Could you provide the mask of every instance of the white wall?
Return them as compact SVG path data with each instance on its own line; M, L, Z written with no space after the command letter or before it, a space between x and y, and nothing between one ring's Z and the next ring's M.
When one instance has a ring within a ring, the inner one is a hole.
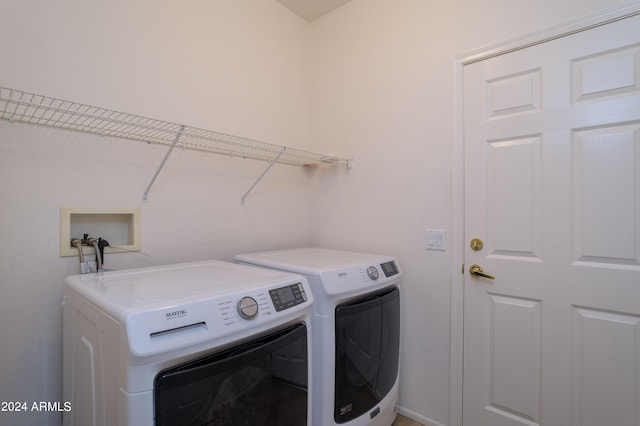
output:
M0 121L0 360L0 401L58 401L61 397L61 304L63 276L78 272L77 259L58 257L59 207L142 207L142 253L108 256L107 267L118 268L209 258L229 259L237 252L308 244L394 254L404 268L401 405L404 411L429 424L448 424L449 409L450 252L428 252L423 249L425 228L451 230L451 58L460 54L621 3L617 0L524 1L356 0L310 25L272 0L116 0L105 2L78 0L3 0L0 6L1 85L276 143L355 157L353 170L318 169L312 173L284 166L276 167L241 207L239 199L265 164L181 151L175 152L151 192L149 203L141 203L142 194L165 151L160 147ZM59 414L0 414L0 424L60 424Z
M61 303L64 276L79 273L78 259L59 257L59 208L65 206L112 208L141 207L142 253L107 255L106 266L114 269L210 258L230 259L238 252L305 245L309 242L309 201L310 175L300 168L276 165L241 206L240 198L267 163L175 150L150 193L150 201L142 204L143 193L167 148L129 141L117 140L0 120L0 399L5 401L61 401ZM3 0L0 4L1 85L280 144L307 149L309 145L309 25L273 0L197 1L130 0L96 1L74 0ZM0 425L59 425L61 413L0 413Z
M517 1L501 0L476 1L420 0L355 0L312 24L312 138L321 151L349 152L355 159L353 169L317 181L313 212L311 239L319 245L374 252L392 253L397 256L404 271L402 302L402 346L400 404L404 412L429 425L449 424L450 319L451 269L451 252L424 251L425 229L451 229L451 158L452 58L474 50L518 37L623 3L615 0L566 1L536 0Z

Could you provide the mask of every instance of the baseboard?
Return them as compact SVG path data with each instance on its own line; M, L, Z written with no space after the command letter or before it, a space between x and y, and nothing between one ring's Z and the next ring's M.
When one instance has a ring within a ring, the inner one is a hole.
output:
M419 423L423 424L425 426L446 426L443 424L435 421L412 411L403 407L399 406L398 411L399 414Z

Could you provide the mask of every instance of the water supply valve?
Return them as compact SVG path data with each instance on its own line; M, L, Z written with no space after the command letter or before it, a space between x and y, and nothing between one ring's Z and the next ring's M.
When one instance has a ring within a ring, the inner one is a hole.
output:
M76 238L71 238L71 245L78 249L79 255L80 270L81 274L92 273L97 272L102 266L104 262L104 247L109 246L109 242L101 237L97 239L93 238L89 238L89 234L84 234L82 239ZM83 246L89 246L94 248L96 260L94 261L85 261Z

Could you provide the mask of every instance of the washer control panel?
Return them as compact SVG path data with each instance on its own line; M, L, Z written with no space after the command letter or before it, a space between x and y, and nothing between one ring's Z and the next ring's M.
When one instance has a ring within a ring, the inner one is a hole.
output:
M287 309L307 301L307 296L302 283L295 283L287 286L269 290L269 293L272 301L277 312Z

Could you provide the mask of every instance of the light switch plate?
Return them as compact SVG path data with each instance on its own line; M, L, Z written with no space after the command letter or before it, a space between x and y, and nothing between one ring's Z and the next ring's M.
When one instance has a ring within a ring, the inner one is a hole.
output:
M427 230L426 235L425 247L427 250L446 251L446 230Z

